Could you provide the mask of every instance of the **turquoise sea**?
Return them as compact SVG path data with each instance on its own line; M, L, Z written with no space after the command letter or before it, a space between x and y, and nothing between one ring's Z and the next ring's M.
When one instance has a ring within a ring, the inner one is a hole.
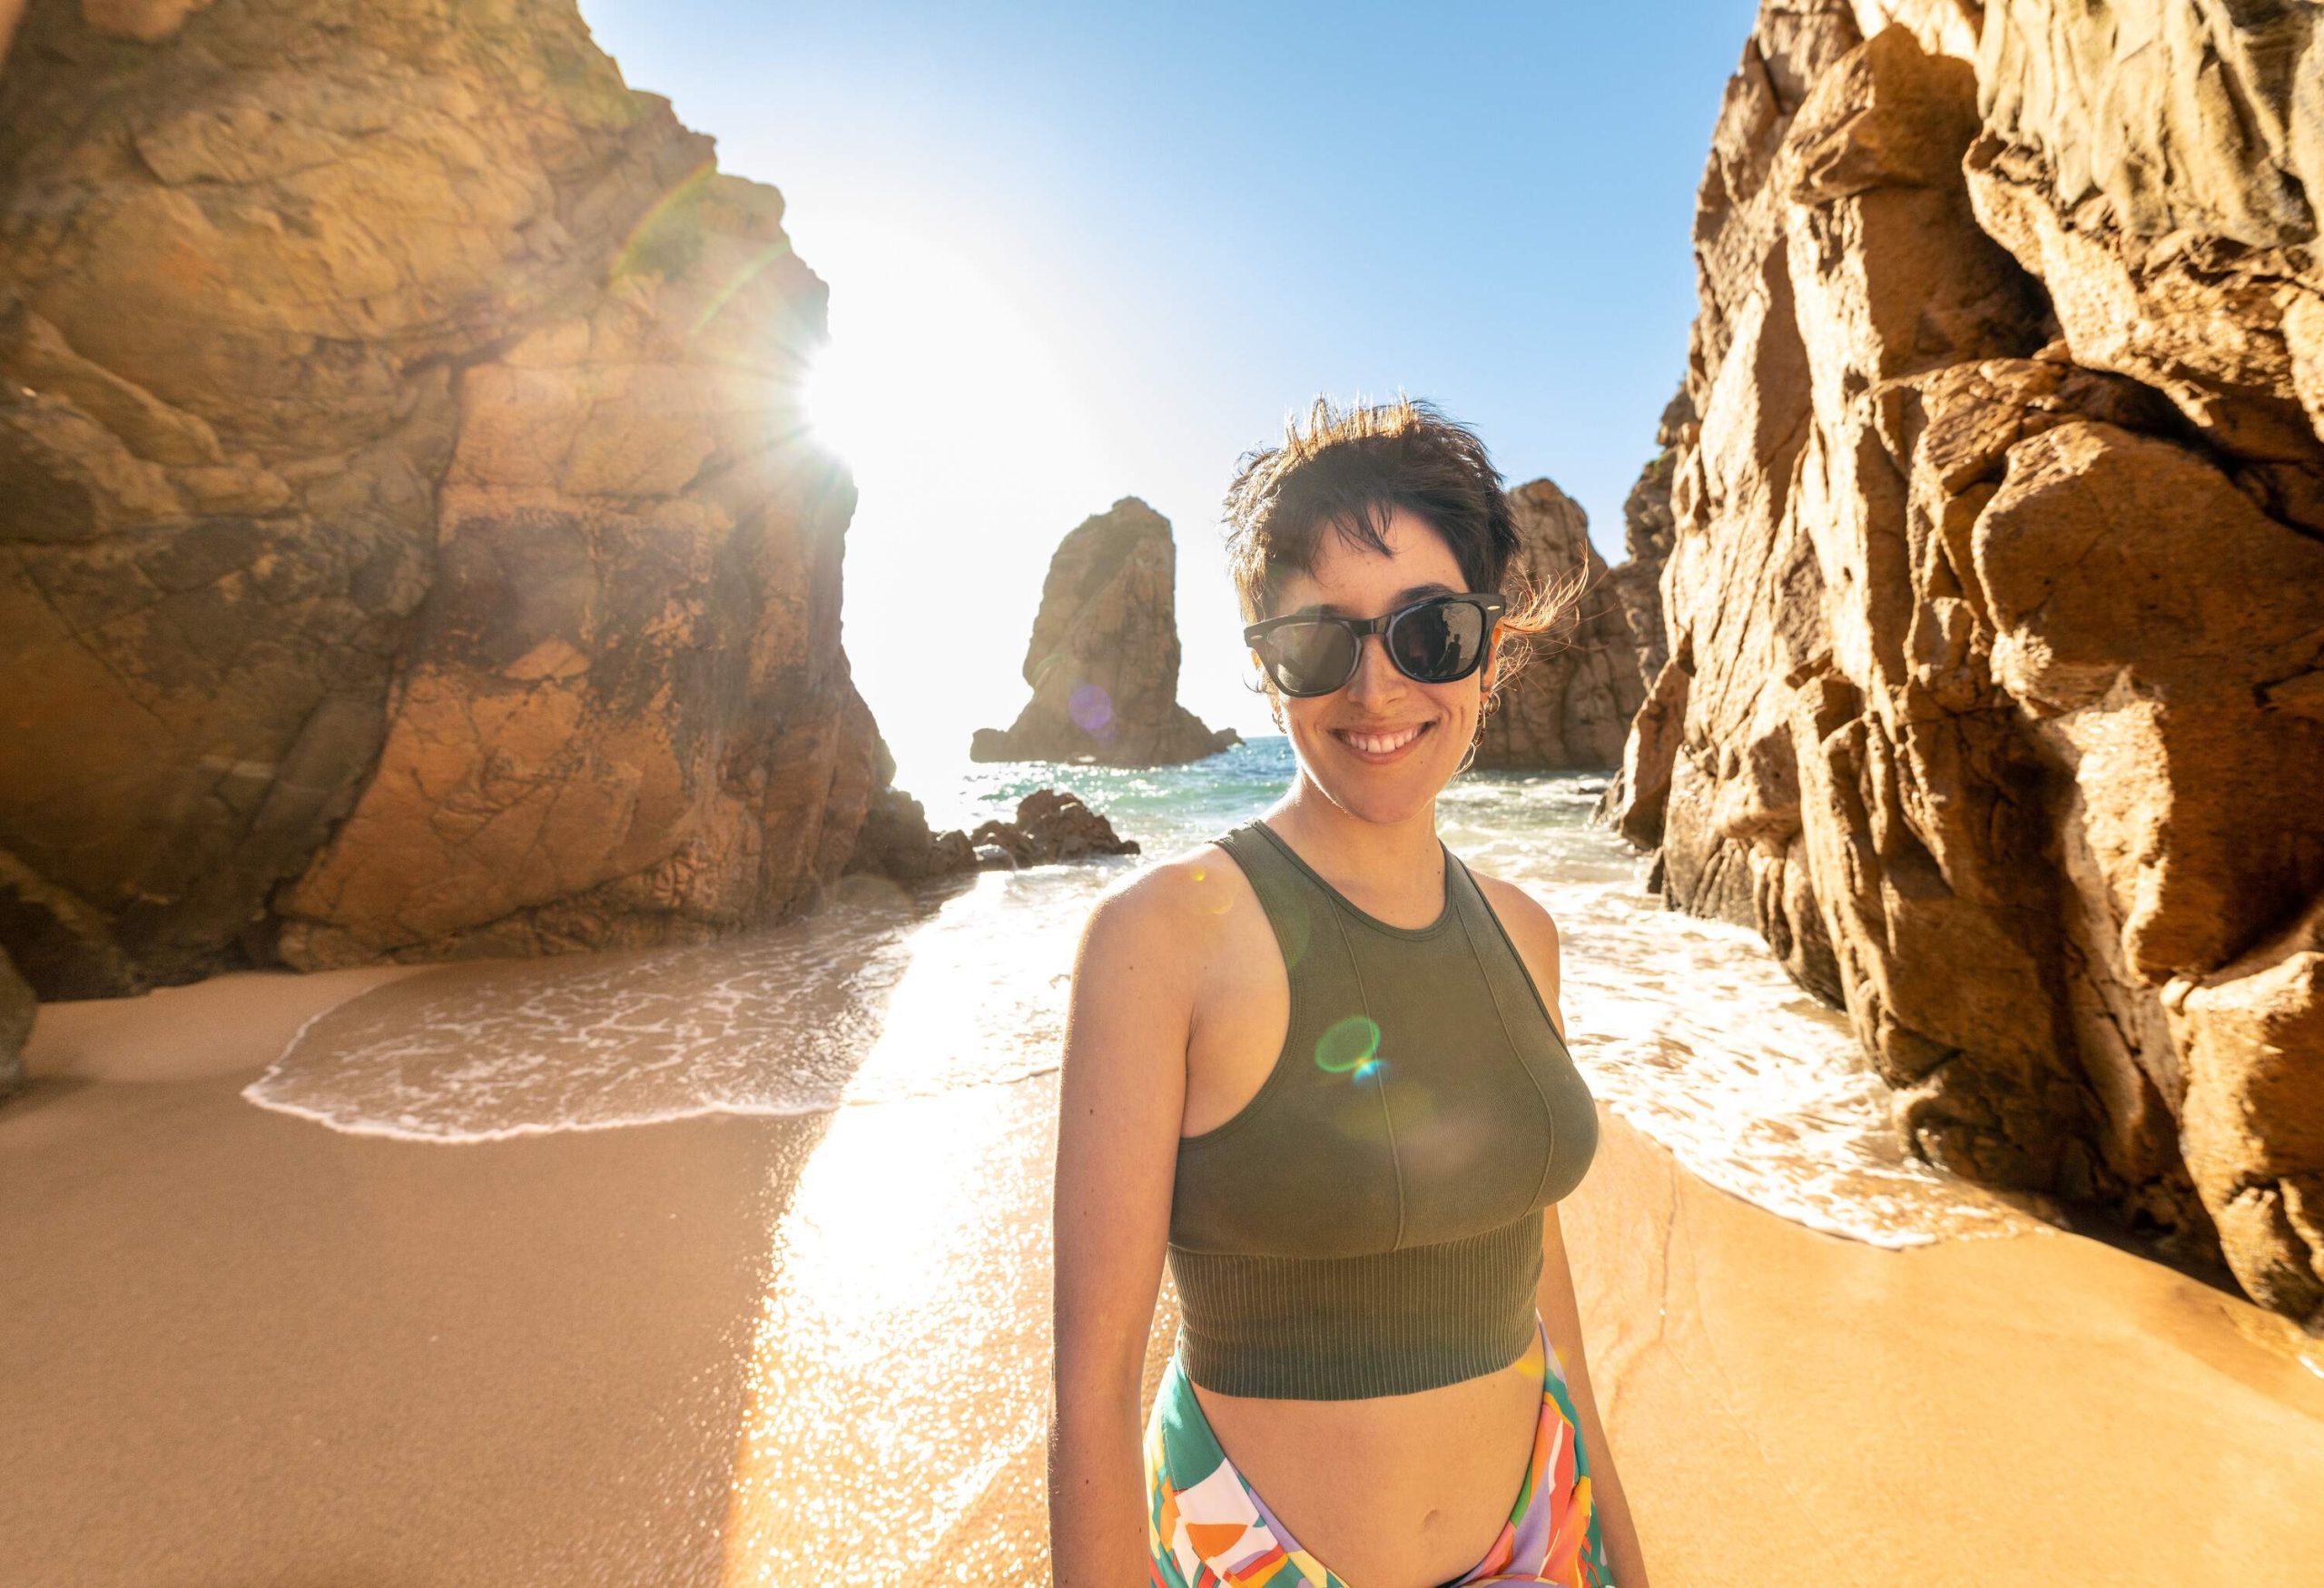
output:
M1019 1081L1057 1068L1074 944L1090 902L1127 869L1196 843L1267 807L1295 774L1289 742L1277 735L1183 767L1131 770L1048 764L908 766L900 780L923 801L933 825L970 827L1042 785L1069 788L1143 846L1145 855L989 873L915 897L882 880L850 877L823 908L799 922L715 943L432 971L422 1018L412 1019L408 984L392 1019L356 998L315 1020L246 1096L343 1130L456 1143L555 1130L614 1128L705 1113L801 1114ZM1529 888L1560 922L1563 949L1561 1007L1575 1055L1596 1095L1713 1183L1811 1227L1888 1245L2023 1228L2022 1217L1995 1198L1915 1162L1895 1143L1887 1091L1864 1065L1845 1020L1788 982L1753 932L1669 912L1643 886L1645 862L1590 819L1603 774L1467 773L1439 798L1440 833L1470 866Z

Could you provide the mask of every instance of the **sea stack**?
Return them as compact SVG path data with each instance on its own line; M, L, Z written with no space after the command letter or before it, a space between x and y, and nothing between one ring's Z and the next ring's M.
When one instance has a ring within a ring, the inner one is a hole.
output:
M1209 729L1176 700L1181 650L1175 621L1175 547L1169 521L1134 496L1084 521L1066 537L1052 557L1022 671L1035 693L1009 730L981 729L972 738L970 759L1081 762L1126 766L1175 764L1203 758L1242 741L1233 728Z
M1632 731L1616 819L1651 846L1671 905L1756 926L1797 981L1849 1014L1914 1150L1973 1179L2108 1205L2170 1248L2223 1257L2254 1300L2324 1323L2324 274L2314 244L2324 145L2314 134L2324 44L2309 7L1768 0L1718 119L1695 222L1700 295L1683 407L1668 417L1673 533L1659 586L1669 656Z
M792 251L777 192L724 173L662 97L629 90L569 0L465 6L407 0L32 6L0 75L0 486L10 556L0 559L0 943L44 999L114 995L256 964L325 967L698 941L808 908L849 861L876 784L876 731L840 648L842 555L855 492L845 470L800 440L799 374L824 337L826 287Z
M1581 583L1581 592L1554 631L1529 642L1532 647L1492 711L1483 718L1474 765L1512 769L1603 769L1619 763L1631 716L1644 695L1644 682L1620 596L1610 588L1607 567L1590 542L1585 509L1546 478L1519 487L1507 493L1521 540L1516 564L1535 589Z

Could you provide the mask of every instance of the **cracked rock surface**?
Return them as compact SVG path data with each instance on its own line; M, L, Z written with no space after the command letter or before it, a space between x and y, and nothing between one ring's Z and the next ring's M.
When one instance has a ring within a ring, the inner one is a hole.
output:
M844 473L803 445L796 397L803 359L822 341L826 290L791 251L775 191L717 173L709 139L681 127L664 99L627 88L568 0L251 0L132 5L85 0L30 8L0 76L0 668L9 684L0 752L0 941L44 998L100 996L278 960L300 969L687 941L781 917L809 904L846 863L877 780L877 735L839 647L841 548L854 495Z
M1768 0L1726 95L1698 206L1699 301L1682 399L1665 419L1670 537L1657 589L1669 653L1632 730L1610 814L1634 842L1658 849L1668 902L1757 927L1797 981L1849 1014L1915 1151L1971 1178L2102 1204L2182 1256L2221 1256L2253 1299L2299 1318L2324 1316L2324 389L2317 377L2324 291L2311 196L2324 186L2324 20L2314 6L2050 0Z

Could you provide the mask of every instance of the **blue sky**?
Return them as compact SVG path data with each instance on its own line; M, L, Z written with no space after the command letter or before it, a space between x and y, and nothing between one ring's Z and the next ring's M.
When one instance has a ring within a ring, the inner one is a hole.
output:
M1121 495L1139 495L1174 520L1178 547L1183 700L1208 721L1263 730L1265 712L1241 686L1245 660L1218 547L1218 502L1240 452L1279 434L1284 413L1315 394L1426 397L1481 431L1511 483L1548 474L1586 505L1600 551L1620 557L1620 506L1681 369L1692 307L1692 202L1721 92L1756 12L1752 0L1669 0L1663 5L1004 6L881 3L746 5L705 0L583 0L583 11L633 85L667 95L685 123L717 137L722 169L781 187L797 249L832 286L832 439L852 462L862 498L849 543L846 638L860 684L908 770L964 754L970 727L1006 725L1029 694L1017 673L1049 554L1067 529ZM931 625L957 618L942 668L929 667Z

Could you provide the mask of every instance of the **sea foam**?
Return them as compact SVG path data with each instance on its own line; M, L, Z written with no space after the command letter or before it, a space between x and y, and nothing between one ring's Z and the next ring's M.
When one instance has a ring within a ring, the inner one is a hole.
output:
M1075 943L1097 893L1142 860L1122 859L986 873L918 898L877 878L850 877L815 914L762 932L701 945L440 967L371 989L311 1020L245 1096L343 1131L450 1143L635 1125L708 1114L797 1115L1020 1080L1058 1067ZM1812 1228L1892 1246L2025 1228L2017 1205L1924 1166L1898 1145L1886 1089L1866 1066L1847 1022L1790 982L1751 931L1669 912L1642 887L1643 862L1588 819L1596 781L1570 774L1468 774L1438 804L1444 841L1473 868L1527 887L1560 922L1563 1016L1573 1052L1595 1094L1712 1183ZM1009 813L1018 795L1045 783L1074 789L1154 856L1191 845L1266 807L1293 775L1286 742L1265 738L1183 768L979 765L921 785L933 819L950 824Z

